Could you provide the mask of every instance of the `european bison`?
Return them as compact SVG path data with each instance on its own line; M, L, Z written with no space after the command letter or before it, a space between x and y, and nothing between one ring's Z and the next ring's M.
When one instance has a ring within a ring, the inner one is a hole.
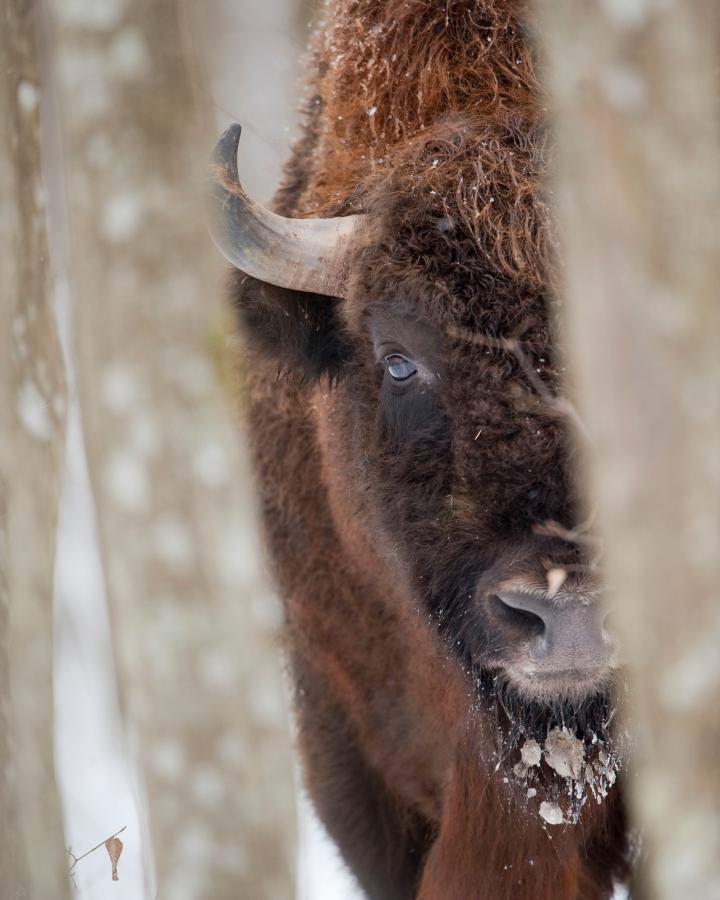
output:
M622 797L615 780L620 754L611 729L616 662L598 611L592 544L573 485L570 428L552 325L553 243L543 184L550 147L528 13L522 0L334 0L319 33L304 129L271 212L250 201L239 184L236 163L239 127L230 128L218 145L213 198L215 240L237 270L232 290L248 348L243 363L267 539L286 613L287 650L294 682L304 779L319 814L369 897L378 900L601 900L627 872L627 839Z

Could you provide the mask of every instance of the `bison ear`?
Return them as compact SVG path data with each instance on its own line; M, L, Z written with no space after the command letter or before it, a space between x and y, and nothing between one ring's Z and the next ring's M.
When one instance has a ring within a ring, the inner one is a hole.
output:
M232 294L242 330L253 347L268 358L277 361L279 367L299 372L304 378L317 379L324 374L335 380L342 376L344 366L350 356L350 344L338 314L341 301L336 298L279 287L239 274Z

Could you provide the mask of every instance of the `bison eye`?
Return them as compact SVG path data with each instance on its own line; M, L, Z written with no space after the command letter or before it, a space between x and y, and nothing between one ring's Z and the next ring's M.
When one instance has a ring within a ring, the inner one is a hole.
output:
M406 358L398 354L392 354L385 357L384 362L388 372L393 380L398 382L405 381L412 377L417 371L415 364Z

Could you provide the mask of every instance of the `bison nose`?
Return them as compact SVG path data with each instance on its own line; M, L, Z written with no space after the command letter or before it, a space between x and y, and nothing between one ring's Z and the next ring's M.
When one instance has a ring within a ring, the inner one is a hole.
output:
M581 594L567 592L551 597L544 594L505 591L495 596L506 622L512 622L516 636L523 638L527 649L527 665L537 675L571 675L586 676L605 671L612 663L614 646L603 625L603 615L596 602Z

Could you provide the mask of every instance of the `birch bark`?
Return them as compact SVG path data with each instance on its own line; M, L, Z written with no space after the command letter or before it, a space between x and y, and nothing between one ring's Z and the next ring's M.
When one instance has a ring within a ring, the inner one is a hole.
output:
M213 127L206 128L204 142L193 89L200 72L191 70L185 44L195 33L182 26L179 1L118 0L97 4L53 1L52 8L65 142L65 168L70 210L78 383L112 616L124 713L139 750L160 896L169 898L285 900L291 896L294 808L285 705L276 639L279 611L263 576L249 466L223 395L232 380L224 365L230 325L221 310L222 274L206 235L199 193L204 166L215 138ZM214 15L213 5L205 3L203 16Z
M720 227L720 146L718 106L720 7L712 0L677 3L654 0L639 2L544 0L539 6L554 95L559 145L556 191L567 292L566 321L569 359L576 374L580 406L595 440L585 454L606 547L606 569L627 654L631 725L636 743L630 789L634 819L644 832L647 852L644 892L658 900L720 897L720 487Z
M0 103L4 139L0 147L0 328L4 340L0 360L0 619L0 882L4 896L34 900L61 900L69 896L68 864L63 842L62 816L54 778L52 660L52 592L55 539L60 480L63 464L66 397L63 365L52 312L40 147L40 90L36 28L37 5L31 0L9 0L4 4L0 29L0 70L3 74Z

